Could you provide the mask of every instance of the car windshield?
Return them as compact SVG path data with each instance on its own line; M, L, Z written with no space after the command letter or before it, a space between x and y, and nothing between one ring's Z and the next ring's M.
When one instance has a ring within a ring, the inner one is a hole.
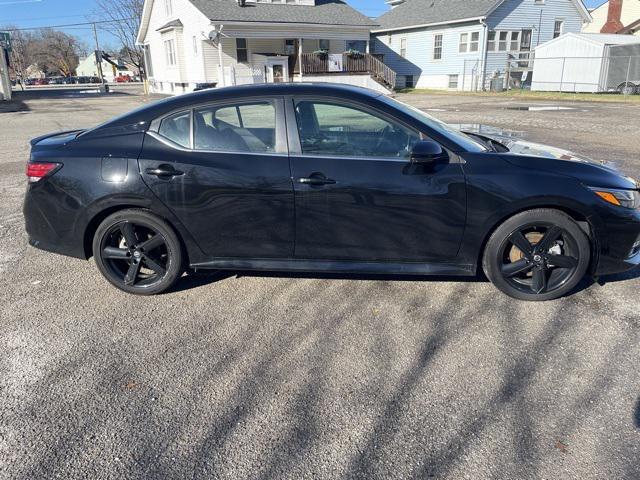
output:
M476 140L457 129L429 115L417 108L392 98L383 96L379 98L397 109L425 124L432 129L441 134L450 138L469 152L483 152L488 151L486 147Z

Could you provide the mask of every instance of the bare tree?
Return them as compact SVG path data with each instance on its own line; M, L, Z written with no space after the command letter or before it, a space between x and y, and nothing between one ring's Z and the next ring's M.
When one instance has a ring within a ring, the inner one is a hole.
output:
M97 12L100 18L109 20L109 23L104 23L103 27L113 35L120 41L121 45L120 51L126 61L131 63L140 71L141 75L144 74L144 53L142 47L136 44L137 33L142 20L142 16L144 0L96 0Z
M78 65L81 46L76 38L63 32L50 29L43 29L37 34L33 40L30 54L44 70L49 72L56 71L65 76L71 76L74 72Z

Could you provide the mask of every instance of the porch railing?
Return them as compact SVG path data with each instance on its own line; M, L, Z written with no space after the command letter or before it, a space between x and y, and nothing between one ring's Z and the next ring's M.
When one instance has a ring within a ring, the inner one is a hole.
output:
M320 55L313 53L303 53L301 59L303 74L322 74L329 73L333 74L346 73L368 73L377 81L391 88L395 87L396 73L383 63L383 54L364 54L356 55L342 54L342 61L340 66L333 65L330 69L330 59L329 55Z

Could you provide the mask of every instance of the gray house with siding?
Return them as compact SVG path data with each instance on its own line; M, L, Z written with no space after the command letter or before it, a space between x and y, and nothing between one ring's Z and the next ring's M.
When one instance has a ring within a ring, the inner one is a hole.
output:
M579 33L585 22L591 22L591 16L581 0L387 0L393 8L375 21L381 26L373 28L372 51L384 55L384 62L397 73L396 87L408 87L462 90L474 90L488 88L492 79L504 79L508 70L512 82L528 84L531 77L533 51L537 45L544 43L564 33Z

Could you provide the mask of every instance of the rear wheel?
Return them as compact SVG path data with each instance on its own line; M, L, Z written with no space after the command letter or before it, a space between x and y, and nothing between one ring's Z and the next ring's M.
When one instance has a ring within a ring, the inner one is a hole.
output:
M183 258L181 244L173 229L161 219L146 211L129 209L118 212L106 218L97 229L93 242L94 259L100 271L106 279L118 288L129 293L148 295L158 294L170 288L183 273Z
M638 86L630 82L626 82L621 84L620 84L617 89L618 92L625 95L632 95L638 92Z
M571 291L585 275L590 259L590 246L588 238L576 222L563 212L550 209L537 209L517 214L499 226L490 238L485 249L483 260L483 267L486 275L496 287L511 297L523 300L537 301L550 300L560 297Z

